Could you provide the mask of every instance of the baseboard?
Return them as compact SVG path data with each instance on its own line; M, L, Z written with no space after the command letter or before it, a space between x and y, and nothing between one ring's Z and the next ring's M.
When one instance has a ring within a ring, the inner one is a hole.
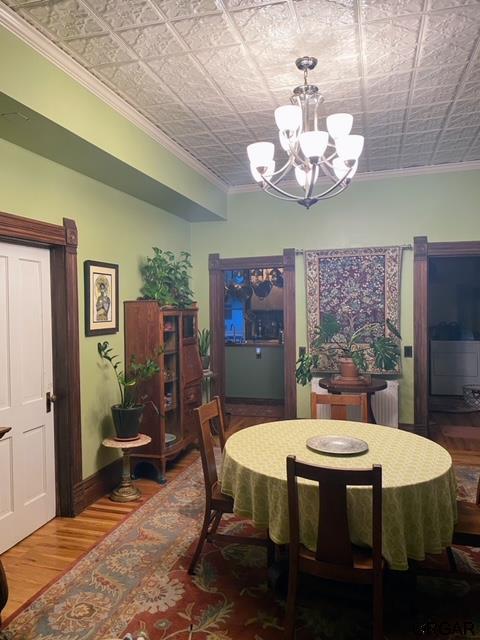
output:
M78 503L81 512L82 511L97 500L110 492L119 482L121 474L122 463L122 459L118 458L109 464L83 480L76 488L78 492Z

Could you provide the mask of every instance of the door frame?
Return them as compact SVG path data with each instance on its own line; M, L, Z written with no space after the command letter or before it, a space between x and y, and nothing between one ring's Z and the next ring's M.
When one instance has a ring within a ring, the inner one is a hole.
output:
M429 257L480 257L480 241L438 242L428 242L427 236L414 237L414 351L415 355L414 362L414 420L416 428L428 434L428 408L429 386L429 341L428 330L429 326L428 307L428 279Z
M231 270L270 268L282 268L284 272L284 383L284 416L288 419L296 418L297 412L297 396L295 372L296 354L296 320L295 297L295 249L284 249L283 255L233 258L220 258L220 254L209 254L208 264L209 268L209 299L211 340L211 358L215 390L223 400L225 396L225 351L224 328L224 271Z
M56 511L58 516L74 516L81 512L83 504L81 427L78 294L77 263L78 236L75 220L63 218L63 225L57 225L15 215L0 212L0 240L10 243L18 243L50 249L53 375L54 391L56 397L54 419L56 494Z

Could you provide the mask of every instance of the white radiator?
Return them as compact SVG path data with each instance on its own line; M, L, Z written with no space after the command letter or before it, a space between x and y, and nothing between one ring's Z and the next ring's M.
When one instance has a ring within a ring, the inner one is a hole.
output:
M372 397L372 408L377 424L398 428L398 416L399 412L398 405L398 394L399 384L398 380L388 380L386 389L375 393ZM321 405L317 407L317 418L330 418L330 407ZM348 417L352 420L359 420L360 416L360 407L348 407ZM326 394L327 390L318 386L318 378L312 378L312 391L321 394Z

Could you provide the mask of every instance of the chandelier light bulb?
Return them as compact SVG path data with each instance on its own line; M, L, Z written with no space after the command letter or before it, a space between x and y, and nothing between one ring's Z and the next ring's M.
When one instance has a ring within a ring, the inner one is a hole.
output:
M291 148L291 145L288 138L287 137L284 132L280 131L279 134L279 141L282 148L285 152L289 153Z
M277 108L274 113L277 126L281 132L287 131L294 132L300 129L302 124L302 111L300 107L295 105L285 105Z
M333 159L332 163L333 167L333 171L338 179L342 179L348 174L349 179L352 179L356 172L358 167L358 160L354 164L351 173L349 173L350 169L341 158L338 157Z
M360 135L347 135L339 138L335 141L336 145L336 150L339 157L340 158L345 161L352 160L358 160L362 152L364 144L364 137Z
M353 124L353 116L349 114L345 113L338 113L330 115L326 118L326 122L328 131L333 139L337 140L336 139L350 134Z
M301 149L304 155L309 159L316 158L318 159L322 157L327 147L328 141L328 133L325 131L308 131L300 134L299 139Z
M309 184L312 176L312 169L307 172L300 166L299 166L295 168L295 176L298 183L303 189L307 183L308 184Z
M270 179L275 171L275 161L272 160L268 165L267 169L263 175L259 173L256 167L252 164L250 164L250 170L253 177L256 182L262 182L263 177Z
M247 152L250 163L252 165L256 168L269 166L273 159L275 148L273 143L269 142L257 142L247 146Z

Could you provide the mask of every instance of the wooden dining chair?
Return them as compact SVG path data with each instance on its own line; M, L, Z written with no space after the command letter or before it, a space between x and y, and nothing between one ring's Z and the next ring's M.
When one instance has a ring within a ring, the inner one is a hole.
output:
M187 572L192 575L205 541L211 542L217 540L233 543L267 546L267 554L268 564L270 564L274 554L274 546L268 537L258 538L251 536L240 536L216 533L222 517L225 513L233 514L234 506L233 498L222 493L216 467L213 437L211 432L209 416L212 410L204 410L209 405L205 405L196 409L198 436L205 486L205 510L203 523L197 544Z
M457 508L458 520L455 526L453 535L452 544L480 548L480 476L479 476L476 494L476 502L469 502L462 500L457 500ZM455 561L455 557L450 548L447 551L450 566L455 572L457 569Z
M373 588L373 640L383 640L383 572L382 545L382 469L380 465L373 465L372 469L358 470L326 468L297 461L295 456L289 455L287 459L287 480L290 540L289 547L289 573L286 609L285 639L290 640L294 639L296 596L299 572L305 572L328 580L366 584L371 584ZM353 547L350 538L347 513L347 486L372 486L372 551ZM319 511L317 543L315 552L310 551L300 543L300 527L299 502L297 478L303 478L318 483L319 495Z
M222 406L221 400L219 396L214 396L214 398L209 402L198 407L197 411L199 419L201 423L208 423L210 429L213 434L218 435L221 451L223 452L226 440L228 436L226 430L226 423Z
M348 420L348 407L355 406L360 407L361 421L366 423L369 422L368 415L368 409L367 394L318 394L312 391L311 396L311 418L317 418L317 409L318 405L328 405L331 409L331 419L340 420Z

